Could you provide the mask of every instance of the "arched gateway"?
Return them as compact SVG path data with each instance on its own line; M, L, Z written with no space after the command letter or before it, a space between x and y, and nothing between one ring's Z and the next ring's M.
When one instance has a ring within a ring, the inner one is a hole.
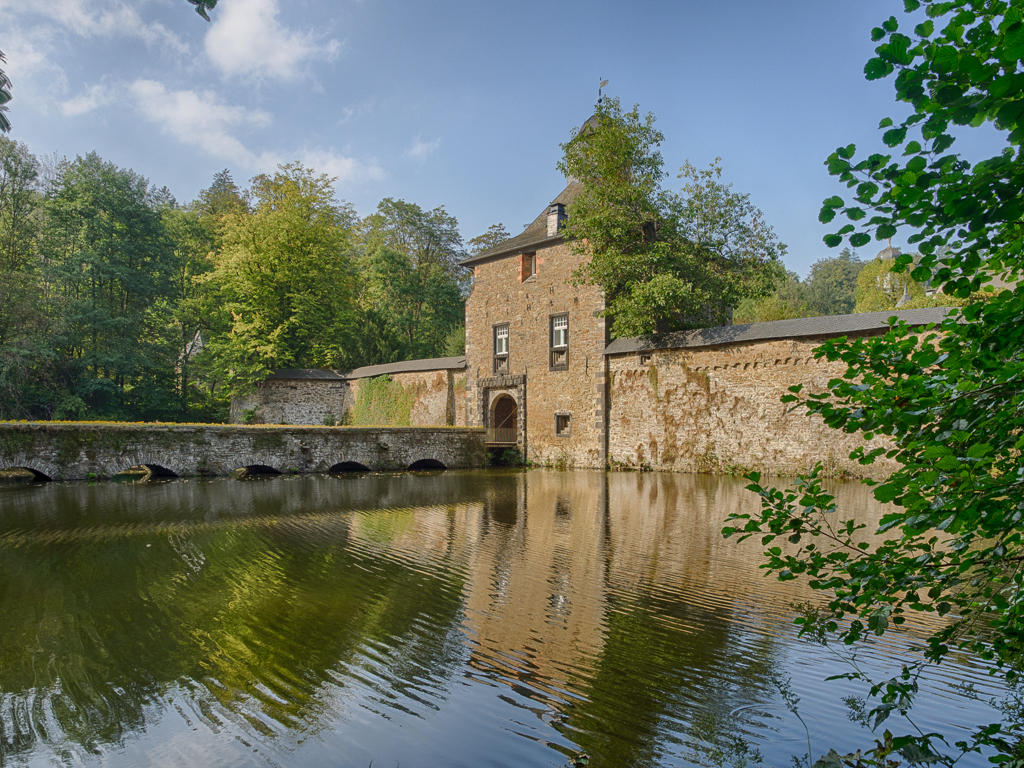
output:
M495 399L492 404L489 424L487 432L487 443L499 445L515 445L518 440L518 406L515 399L507 394L502 394Z

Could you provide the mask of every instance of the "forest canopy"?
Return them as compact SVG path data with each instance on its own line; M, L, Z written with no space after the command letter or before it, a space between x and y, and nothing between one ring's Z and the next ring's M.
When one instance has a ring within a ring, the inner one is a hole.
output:
M253 178L243 190L225 169L191 202L183 203L132 170L120 168L93 153L73 159L39 160L24 144L0 136L0 419L225 420L230 397L250 391L274 369L292 367L341 368L462 353L466 278L457 262L467 254L456 219L441 207L428 211L403 200L384 199L374 214L361 221L350 204L336 198L331 178L294 162Z

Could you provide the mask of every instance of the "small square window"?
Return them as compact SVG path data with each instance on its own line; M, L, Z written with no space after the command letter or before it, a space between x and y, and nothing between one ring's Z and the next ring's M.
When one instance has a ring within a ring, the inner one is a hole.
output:
M572 419L571 414L565 413L555 413L555 433L556 437L571 437L571 429Z
M641 353L639 356L639 364L642 366L646 366L650 364L653 356L649 353Z

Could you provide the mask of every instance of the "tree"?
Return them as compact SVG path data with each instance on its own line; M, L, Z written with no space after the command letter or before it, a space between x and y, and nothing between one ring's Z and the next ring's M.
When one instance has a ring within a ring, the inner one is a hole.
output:
M218 375L229 384L232 394L247 393L276 368L336 368L351 363L354 349L349 340L355 331L355 319L351 257L353 211L349 205L335 200L331 178L293 163L281 166L273 176L262 174L253 179L248 193L253 201L253 212L232 212L221 215L222 246L210 278L220 293L229 331L209 340Z
M805 294L811 308L817 313L823 315L833 315L848 314L855 311L855 293L857 278L864 264L854 251L845 247L838 256L821 258L812 265L806 284Z
M38 247L41 218L40 164L24 144L0 136L0 418L25 418L41 415L38 404L46 398L44 392L52 387L55 366L49 345L51 322L43 310L43 292Z
M456 343L450 339L464 323L464 298L468 284L466 272L458 263L465 255L457 220L441 207L426 212L418 204L387 198L379 204L376 212L362 221L361 228L364 250L360 258L362 280L360 298L361 349L359 359L363 365L444 355Z
M173 389L173 352L166 347L161 330L162 321L152 310L172 293L173 253L158 209L170 202L169 192L152 188L147 180L129 169L121 169L92 153L60 165L59 176L46 200L46 222L42 243L48 287L48 315L61 318L62 333L53 339L54 348L70 362L74 380L65 414L82 414L87 408L100 417L135 418L166 408L165 395Z
M10 90L11 86L10 80L3 70L0 68L0 133L9 133L12 127L5 113L8 111L7 103L13 98ZM2 51L0 51L0 62L6 63L6 58Z
M595 116L563 147L564 155L558 166L564 175L582 182L582 190L571 204L565 232L572 249L586 260L574 273L575 281L600 287L606 296L606 315L612 319L612 336L635 336L728 322L729 310L745 297L769 294L773 284L763 267L778 260L785 250L747 195L731 192L731 185L722 184L719 160L703 171L687 163L679 175L685 182L680 195L663 189L663 159L657 148L665 137L655 128L653 115L641 116L637 107L624 114L617 99L607 98L598 105Z
M186 0L190 3L195 6L195 10L202 18L208 22L210 21L208 11L212 11L219 0Z
M469 247L469 255L474 256L495 247L508 240L511 236L502 223L489 226L485 233L469 240L467 244Z
M780 274L772 293L764 297L743 299L734 311L733 323L756 323L813 316L817 314L810 308L805 298L806 286L801 283L797 274L787 270L779 263L777 269Z
M467 271L458 264L466 256L457 220L441 206L426 212L417 204L385 197L378 205L377 211L364 219L361 225L365 254L373 254L382 246L407 255L415 267L435 266L457 283L464 294L468 284Z
M911 300L923 298L925 294L925 286L912 279L906 272L894 272L895 259L877 258L864 265L857 277L855 312L871 312L895 309L906 291Z
M857 162L855 145L840 148L826 161L830 172L856 191L851 206L837 195L826 200L819 218L827 223L841 213L851 221L825 240L833 247L847 240L854 248L908 229L922 256L909 275L917 281L936 280L952 296L965 300L994 274L1006 274L1014 287L951 312L937 328L918 332L897 321L884 336L829 342L815 354L846 363L848 370L822 393L790 396L835 429L890 437L889 449L860 449L851 454L867 465L883 454L899 463L897 471L873 487L876 499L896 504L896 511L885 516L873 544L853 540L860 527L850 512L839 520L833 497L821 490L821 464L788 492L762 487L756 474L750 487L762 495L762 514L727 527L726 534L760 535L766 545L784 535L793 546L768 549L766 566L784 579L808 577L810 586L830 593L826 609L800 616L801 632L850 644L900 629L910 611L936 614L946 621L926 639L921 658L889 680L871 681L870 725L878 729L894 711L910 716L920 677L959 649L979 654L1018 697L1004 702L1002 721L976 724L970 736L950 746L937 734L887 732L865 759L881 765L894 750L908 760L953 763L959 754L993 748L1001 765L1024 766L1024 707L1017 687L1024 654L1024 474L1024 401L1020 400L1024 370L1024 239L1020 221L1024 208L1022 60L1024 56L1024 16L1020 2L904 0L907 13L925 11L910 35L900 31L901 21L892 16L871 33L879 47L864 69L870 81L896 73L896 97L912 110L899 124L886 117L881 123L885 145L902 150L899 160L879 152ZM1007 144L999 155L972 164L949 150L956 140L950 127L988 124ZM830 764L859 764L864 757L831 755ZM912 265L911 255L903 254L892 268L896 274Z

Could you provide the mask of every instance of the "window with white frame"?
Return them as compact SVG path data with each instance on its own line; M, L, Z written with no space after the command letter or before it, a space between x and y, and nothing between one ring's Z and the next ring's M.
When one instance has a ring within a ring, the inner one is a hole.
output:
M494 325L494 373L508 373L509 340L509 324Z
M568 370L569 319L568 314L550 315L550 370Z

